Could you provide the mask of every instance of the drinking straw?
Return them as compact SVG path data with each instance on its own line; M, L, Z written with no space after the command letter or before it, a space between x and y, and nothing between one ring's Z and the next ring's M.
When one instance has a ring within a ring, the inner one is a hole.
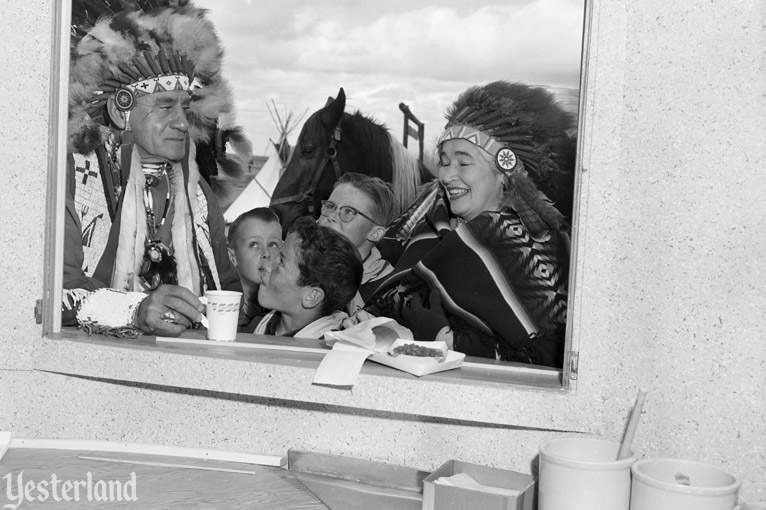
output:
M638 425L643 405L647 395L647 391L639 389L635 404L631 413L625 434L616 460L622 460L630 457L632 444Z

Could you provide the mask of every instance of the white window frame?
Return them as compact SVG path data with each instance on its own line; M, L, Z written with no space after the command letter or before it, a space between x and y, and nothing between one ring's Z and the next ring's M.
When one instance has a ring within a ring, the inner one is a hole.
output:
M64 208L66 192L68 80L62 78L69 70L71 4L70 0L55 0L52 7L54 12L53 37L54 44L50 83L51 87L48 172L46 212L42 318L42 333L46 338L78 343L95 344L117 348L121 346L112 339L89 337L72 329L61 327L61 305L64 243ZM574 320L576 273L576 255L578 251L581 181L584 138L584 126L588 70L588 53L592 13L592 0L585 0L578 123L577 155L572 235L572 254L570 267L568 317L564 368L559 370L469 358L462 374L433 374L423 379L471 386L502 385L524 389L531 379L537 382L532 387L556 393L575 391L578 373L579 349L573 345ZM308 349L303 352L296 352L294 339L286 339L279 346L272 337L259 348L248 347L251 353L243 356L241 346L232 345L231 357L253 363L293 363L297 360L315 360L317 354ZM221 345L211 343L207 353L204 347L174 352L170 355L199 355L224 358L220 353ZM375 363L367 362L362 372L386 377L401 378L402 374L389 367L367 367ZM125 347L166 352L165 348L150 339L144 339L136 343L126 342ZM308 367L315 366L310 361Z

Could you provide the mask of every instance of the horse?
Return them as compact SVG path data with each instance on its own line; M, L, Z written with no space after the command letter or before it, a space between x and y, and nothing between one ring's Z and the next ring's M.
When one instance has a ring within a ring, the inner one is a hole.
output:
M329 98L327 104L308 118L301 131L292 156L272 195L271 206L278 212L285 232L296 218L307 215L318 218L321 201L328 198L337 179L345 172L357 172L378 177L392 184L397 202L397 215L414 201L419 185L432 178L426 167L397 140L392 137L385 126L359 112L349 113L344 112L346 99L344 89L340 88L336 98Z

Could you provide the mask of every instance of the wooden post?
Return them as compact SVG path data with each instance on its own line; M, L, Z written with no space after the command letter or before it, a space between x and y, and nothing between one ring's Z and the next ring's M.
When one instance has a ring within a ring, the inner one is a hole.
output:
M420 122L412 113L407 105L401 102L399 106L404 115L403 145L408 148L408 138L412 137L418 140L419 146L419 155L418 157L419 161L423 162L424 150L424 123ZM409 123L410 119L417 127L417 132Z

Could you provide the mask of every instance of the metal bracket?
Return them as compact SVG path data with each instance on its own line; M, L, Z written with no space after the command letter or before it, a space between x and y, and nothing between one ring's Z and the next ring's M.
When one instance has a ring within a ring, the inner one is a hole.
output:
M43 303L42 299L37 299L35 303L34 312L36 324L42 324L42 319L43 319L42 315Z
M579 360L579 351L569 351L568 355L569 361L569 380L577 380L578 376Z

